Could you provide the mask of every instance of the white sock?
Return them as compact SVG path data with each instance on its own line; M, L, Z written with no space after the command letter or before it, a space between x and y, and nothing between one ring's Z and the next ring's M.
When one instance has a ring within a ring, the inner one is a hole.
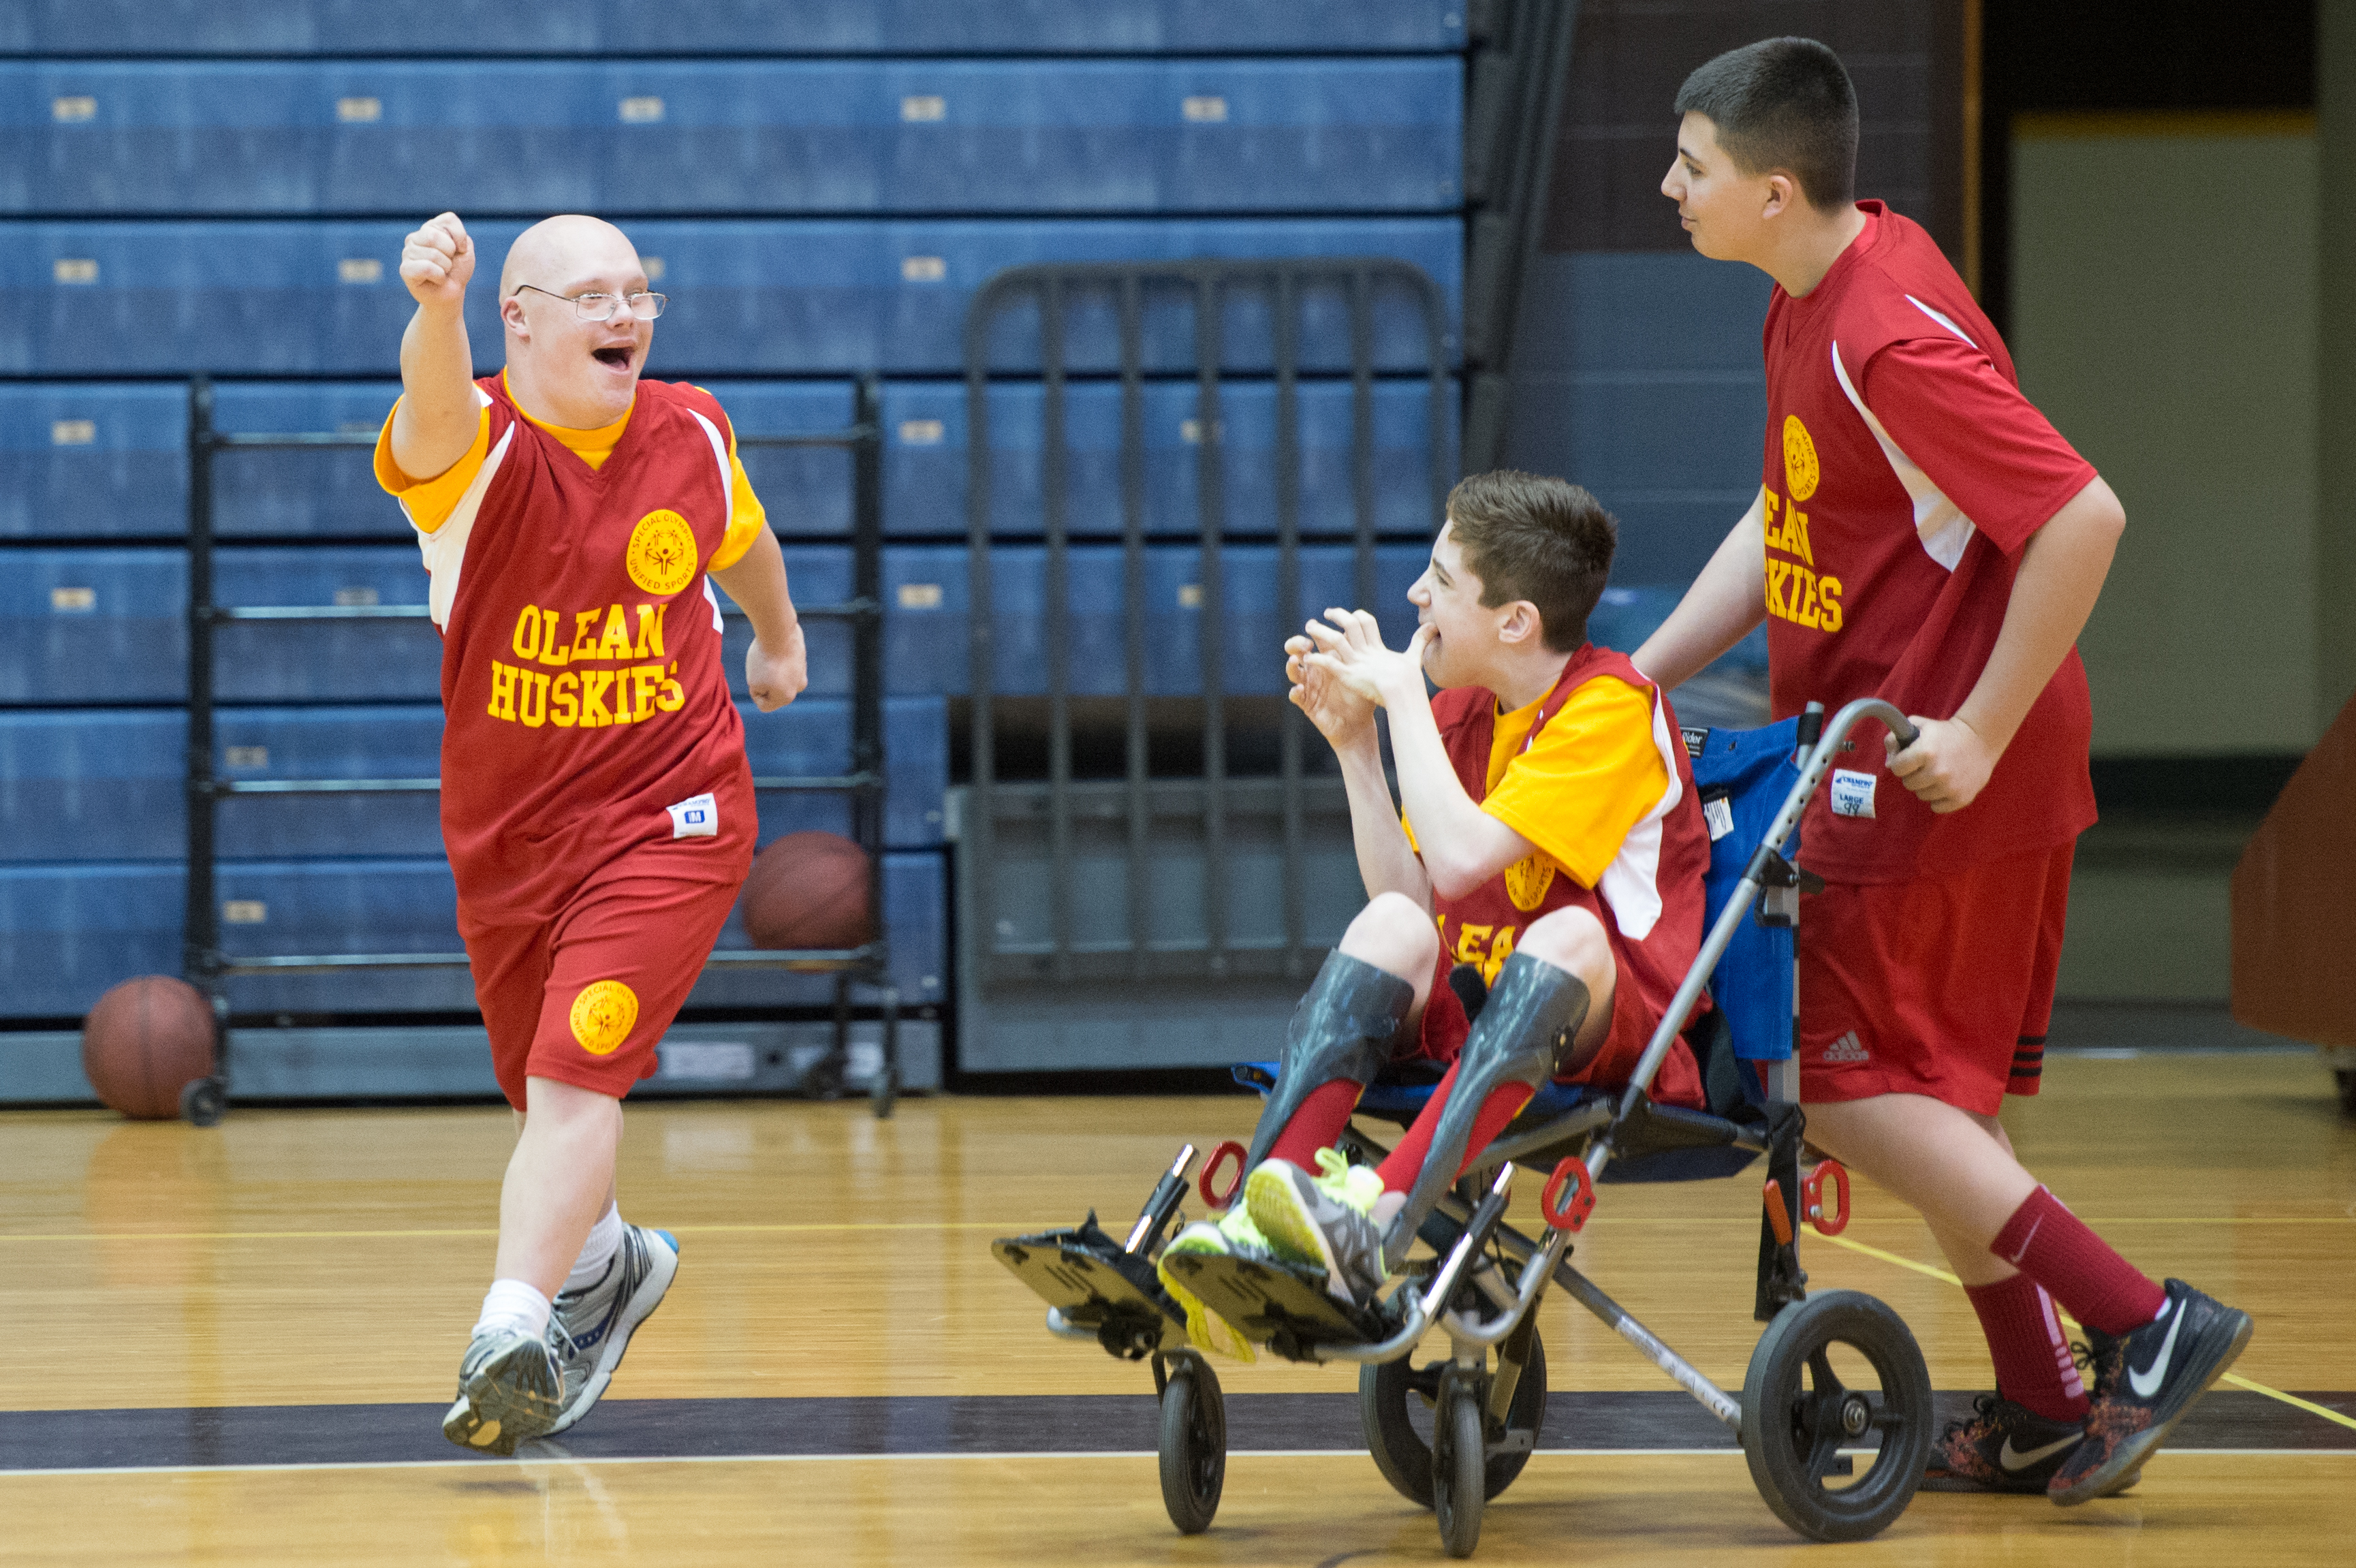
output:
M562 1289L564 1293L584 1290L597 1283L605 1277L622 1242L623 1226L616 1203L610 1206L593 1226Z
M492 1329L515 1327L536 1337L545 1334L552 1311L551 1300L531 1284L518 1279L498 1279L487 1293L473 1335L478 1336Z

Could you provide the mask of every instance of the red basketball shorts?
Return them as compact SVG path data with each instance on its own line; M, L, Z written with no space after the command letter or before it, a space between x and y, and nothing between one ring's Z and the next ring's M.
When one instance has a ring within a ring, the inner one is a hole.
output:
M1633 974L1614 949L1615 973L1610 1028L1602 1047L1580 1071L1558 1077L1558 1081L1616 1088L1627 1084L1660 1020L1661 1009L1649 1004ZM1469 1036L1470 1025L1462 1005L1446 981L1450 966L1444 954L1427 1002L1419 1032L1393 1059L1426 1059L1445 1064L1455 1061ZM1655 1077L1651 1096L1656 1102L1697 1107L1705 1102L1699 1069L1687 1044L1680 1037Z
M2038 1091L2067 908L2073 845L1965 867L1945 876L1876 885L1832 884L1803 903L1799 974L1803 1101L1841 1101L1890 1093L1922 1094L1969 1111L1995 1115L2007 1094L2029 1095Z
M589 874L556 918L544 925L477 922L461 906L460 924L500 1087L513 1107L525 1109L527 1077L552 1079L618 1098L657 1069L656 1046L691 992L737 897L749 865L752 834L654 841L633 847Z

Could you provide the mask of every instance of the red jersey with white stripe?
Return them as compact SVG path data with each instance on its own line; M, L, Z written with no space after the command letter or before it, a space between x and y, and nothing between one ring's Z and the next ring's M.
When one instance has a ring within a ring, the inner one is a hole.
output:
M1866 201L1867 226L1807 296L1774 290L1763 333L1769 413L1764 452L1765 569L1772 709L1779 720L1818 700L1831 711L1859 696L1881 696L1912 715L1953 717L1980 676L2006 615L2020 552L2029 537L2096 476L2026 398L2004 344L1928 234L1907 218ZM2085 671L2073 648L2032 706L1978 799L1960 811L1935 815L1887 771L1880 725L1865 724L1811 806L1804 831L1808 867L1844 882L1893 882L2067 843L2095 819L2087 759L2092 719Z
M1587 644L1575 653L1536 714L1518 752L1527 755L1556 715L1592 682L1613 682L1642 694L1647 744L1661 764L1664 785L1630 826L1590 886L1543 847L1462 897L1433 897L1441 943L1440 973L1459 961L1476 964L1492 983L1523 931L1544 915L1575 905L1594 913L1643 998L1649 1018L1663 1014L1699 950L1709 843L1684 744L1664 696L1622 653ZM1470 799L1483 803L1507 780L1492 779L1497 701L1486 688L1466 687L1440 692L1432 705L1449 757ZM1609 746L1613 737L1597 736L1598 747Z
M488 454L455 510L420 542L433 580L431 607L444 638L442 819L459 895L477 918L552 919L586 874L640 843L677 837L751 838L754 805L741 722L722 672L720 613L705 573L730 530L733 487L731 429L715 398L690 385L641 381L626 430L597 469L517 409L496 375L477 382L487 402Z

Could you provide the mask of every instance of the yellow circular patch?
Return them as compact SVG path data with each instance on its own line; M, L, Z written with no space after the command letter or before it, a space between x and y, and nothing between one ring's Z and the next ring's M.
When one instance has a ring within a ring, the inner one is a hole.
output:
M1794 503L1804 502L1810 499L1820 482L1820 472L1817 456L1811 436L1797 415L1788 415L1783 428L1783 447L1786 474L1788 500Z
M591 983L578 993L570 1010L570 1026L576 1040L590 1055L604 1056L612 1053L625 1042L637 1020L638 1002L633 992L620 981L605 980Z
M692 581L698 563L697 544L691 528L680 515L669 510L657 510L644 516L635 527L628 543L626 561L628 575L638 587L650 594L668 596L680 592Z
M1505 873L1507 892L1515 907L1524 912L1535 912L1543 903L1556 873L1556 863L1543 852L1537 852L1509 866Z

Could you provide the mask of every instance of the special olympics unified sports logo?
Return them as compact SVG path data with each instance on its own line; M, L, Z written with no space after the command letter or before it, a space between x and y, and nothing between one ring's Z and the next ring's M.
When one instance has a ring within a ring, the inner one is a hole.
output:
M1783 427L1782 438L1789 502L1803 503L1810 499L1820 482L1820 471L1817 455L1812 438L1796 414L1787 416Z
M587 1053L600 1057L611 1054L626 1041L635 1025L638 1012L638 1002L631 989L619 981L606 980L592 983L578 993L570 1010L569 1022L574 1038Z
M1555 861L1543 852L1536 852L1508 867L1505 875L1509 897L1516 908L1526 913L1537 910L1544 901L1555 875Z
M667 509L648 512L634 528L625 558L628 575L638 587L648 593L665 596L682 591L693 578L698 562L696 541L691 528L680 515Z

